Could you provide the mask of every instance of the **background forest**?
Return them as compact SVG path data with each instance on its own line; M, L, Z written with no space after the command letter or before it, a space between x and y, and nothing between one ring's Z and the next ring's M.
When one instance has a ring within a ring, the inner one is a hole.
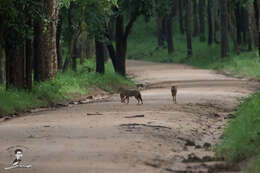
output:
M32 108L44 106L52 106L65 100L73 100L75 95L86 95L90 87L98 87L107 91L116 91L120 85L134 86L133 82L126 77L126 58L169 63L184 63L203 68L213 68L240 76L244 76L255 79L260 79L259 69L260 65L259 57L260 51L260 0L97 0L42 0L38 1L28 0L0 0L0 117L5 115ZM258 93L243 102L237 114L238 118L234 120L226 131L224 139L216 148L218 155L232 161L239 161L254 157L258 151L260 142L259 133L259 111L260 97ZM252 115L249 120L245 118L247 114ZM257 166L253 166L251 170L258 170ZM227 149L231 153L225 153Z

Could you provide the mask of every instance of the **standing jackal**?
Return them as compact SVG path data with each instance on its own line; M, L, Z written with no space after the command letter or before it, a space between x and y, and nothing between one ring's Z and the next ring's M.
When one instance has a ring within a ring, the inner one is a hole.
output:
M177 103L176 99L177 93L177 87L176 86L172 86L171 89L171 93L173 98L173 102Z
M140 101L142 105L143 103L140 91L136 90L131 90L120 88L120 98L122 103L126 101L124 100L127 100L127 105L129 102L129 97L135 97L137 99L138 103L138 105Z

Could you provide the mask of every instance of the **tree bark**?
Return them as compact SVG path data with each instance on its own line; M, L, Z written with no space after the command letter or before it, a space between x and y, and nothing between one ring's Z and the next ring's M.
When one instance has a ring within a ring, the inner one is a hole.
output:
M212 1L213 3L213 16L212 14L213 18L212 20L213 35L213 39L216 44L220 44L219 43L217 35L218 30L219 31L218 12L218 7L217 9L218 5L218 1Z
M39 45L40 39L40 33L43 32L43 28L41 24L40 19L35 19L34 22L34 34L33 49L34 49L33 53L34 58L33 62L34 76L34 81L39 82L40 80L40 75L42 72L40 73L41 69L39 69L44 67L43 60L39 57L41 57L40 52L41 54L40 47L40 43ZM41 64L42 64L42 66L38 65Z
M257 33L258 31L258 42L257 40L258 44L258 56L260 56L260 18L259 20L260 16L260 0L255 0L256 2L257 11L255 12L257 12L256 19L258 29Z
M158 47L160 47L164 46L165 38L165 32L164 21L164 17L162 16L157 16L157 21L156 19L157 23L157 41Z
M239 55L240 54L240 50L237 40L235 36L235 29L234 24L233 20L234 22L234 18L231 13L230 15L229 13L228 19L229 27L229 31L233 44L235 52ZM229 12L232 13L232 11Z
M46 11L47 18L51 21L50 22L46 24L42 19L41 21L41 25L47 25L46 30L42 31L39 35L40 39L39 44L40 50L39 48L40 53L40 57L39 57L43 63L39 63L38 66L40 70L39 73L40 73L39 78L40 81L48 80L54 77L56 73L58 68L57 61L56 40L56 33L58 18L58 8L59 10L58 4L59 4L58 0L44 0L43 6Z
M116 55L118 59L117 64L117 72L123 76L125 76L126 72L125 65L125 61L126 49L127 43L124 37L124 19L122 15L119 15L116 19Z
M24 89L24 44L21 42L19 33L13 28L11 27L12 28L8 28L8 35L7 33L8 40L6 40L5 48L6 52L6 87L7 89L13 87L22 89L23 87ZM16 41L16 38L19 38L18 41Z
M199 0L199 12L200 28L200 41L205 41L205 0Z
M187 47L187 52L188 56L192 56L192 37L191 22L191 0L186 0L186 31Z
M255 9L253 4L252 4L250 5L249 6L249 11L250 19L250 23L254 37L254 42L256 46L257 48L258 46L258 37L257 22L255 17L256 15Z
M237 3L235 10L236 22L237 20L236 25L237 30L236 35L238 44L240 45L242 40L241 37L241 22L239 22L241 18L241 10L240 3Z
M184 19L183 14L183 2L182 4L183 0L177 0L178 2L179 10L178 8L179 16L179 25L181 34L184 34L184 30L183 17Z
M168 54L172 54L174 51L173 35L172 32L172 17L169 15L165 17L166 19L166 37L168 48Z
M208 4L207 8L208 14L208 43L210 46L213 42L214 37L213 32L213 23L212 12L213 4L213 0L208 0Z
M30 92L32 89L32 40L28 38L27 37L26 44L26 90L27 88ZM32 22L31 17L28 22L28 26L32 26Z
M199 31L198 24L198 14L197 10L198 12L197 0L193 0L193 35L195 38L198 34L198 29Z
M125 32L124 29L124 18L122 15L118 15L116 19L116 50L117 64L116 62L117 67L116 69L119 74L123 76L127 75L126 74L126 68L125 63L126 59L127 41L129 35L131 31L132 27L138 16L138 14L131 16L129 21L125 28Z
M228 56L228 9L227 4L228 6L227 0L220 0L221 19L221 57L223 58Z
M105 62L105 50L104 43L100 42L96 36L95 42L96 50L96 72L102 74L104 74L105 70L105 65L104 60Z
M3 84L5 79L4 75L5 77L5 64L4 66L5 62L5 51L1 43L0 44L0 84Z
M87 40L87 32L85 31L84 30L81 34L80 38L81 38L79 41L81 46L80 47L80 64L83 64L84 60L86 57Z
M0 22L1 20L0 25L0 84L3 84L5 79L5 52L3 44L4 46L4 38L3 40L4 34L4 26L5 26L3 17L1 15L0 17Z
M76 63L76 56L77 58L76 51L76 43L81 31L79 29L77 32L73 34L71 40L69 42L69 51L64 63L63 68L63 72L67 71L69 67L70 62L71 62L71 66L74 71L76 71L77 64Z
M57 57L58 65L58 69L62 69L62 64L63 64L62 60L62 56L60 43L62 28L63 19L61 13L58 18L57 30L56 35L56 45Z

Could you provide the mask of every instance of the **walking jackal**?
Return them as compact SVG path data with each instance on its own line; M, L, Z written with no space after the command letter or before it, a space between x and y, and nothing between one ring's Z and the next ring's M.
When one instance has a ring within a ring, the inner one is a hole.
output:
M124 101L127 100L127 105L129 102L129 97L135 97L137 99L138 103L138 105L140 101L142 105L143 103L140 91L136 90L132 90L124 89L120 88L120 98L122 103L126 102Z
M177 103L176 99L177 93L177 87L176 86L172 86L171 89L171 93L173 98L173 102Z

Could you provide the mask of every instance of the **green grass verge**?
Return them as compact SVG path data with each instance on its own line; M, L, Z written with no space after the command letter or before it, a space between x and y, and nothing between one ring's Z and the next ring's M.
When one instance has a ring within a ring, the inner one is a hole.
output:
M61 102L65 100L72 100L76 96L83 96L88 94L88 89L93 87L97 87L109 92L113 92L117 90L121 85L133 87L134 83L129 79L123 77L115 73L111 63L107 63L105 66L106 71L104 75L102 75L95 73L95 65L95 61L91 60L87 60L83 65L79 65L77 72L70 71L63 73L58 73L55 79L48 81L37 83L33 86L32 93L24 90L11 89L6 91L2 85L0 88L0 117L5 115L14 113L16 112L33 108L49 106ZM94 71L88 72L88 68L94 69Z
M255 158L249 165L249 173L259 173L260 171L260 115L260 93L256 93L243 101L240 106L236 114L236 118L232 120L224 132L223 137L220 142L216 145L215 150L218 157L223 157L227 160L233 162L238 162L244 160Z

